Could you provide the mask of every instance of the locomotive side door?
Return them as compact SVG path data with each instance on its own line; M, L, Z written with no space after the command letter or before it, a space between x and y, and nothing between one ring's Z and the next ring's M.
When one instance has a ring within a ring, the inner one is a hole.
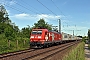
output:
M52 33L52 41L54 41L54 33Z
M45 32L45 40L48 41L48 32Z

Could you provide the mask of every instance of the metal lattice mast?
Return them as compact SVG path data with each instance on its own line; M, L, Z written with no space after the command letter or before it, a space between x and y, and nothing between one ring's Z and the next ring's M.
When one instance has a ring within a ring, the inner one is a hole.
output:
M61 20L59 18L59 31L61 34Z

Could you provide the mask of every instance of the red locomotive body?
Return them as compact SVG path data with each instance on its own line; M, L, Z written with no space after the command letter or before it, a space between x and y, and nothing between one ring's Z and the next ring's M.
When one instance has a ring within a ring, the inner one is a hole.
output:
M30 40L30 47L35 47L33 46L42 47L48 46L53 44L58 43L62 40L62 36L61 33L56 32L54 31L50 31L47 29L33 29L31 33Z

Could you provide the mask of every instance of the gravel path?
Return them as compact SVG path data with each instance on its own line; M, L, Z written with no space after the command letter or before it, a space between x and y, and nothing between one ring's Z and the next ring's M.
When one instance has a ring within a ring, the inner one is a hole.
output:
M90 50L88 48L88 44L85 44L85 58L86 60L90 60Z

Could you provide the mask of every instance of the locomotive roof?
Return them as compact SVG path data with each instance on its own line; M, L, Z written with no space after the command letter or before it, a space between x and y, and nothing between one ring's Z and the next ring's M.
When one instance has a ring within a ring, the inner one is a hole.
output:
M60 32L52 31L54 30L49 30L49 32L52 32L62 34Z
M32 29L35 30L49 30L47 29Z
M53 30L43 29L32 29L35 30L45 30L51 32L62 34L59 32L57 32Z

